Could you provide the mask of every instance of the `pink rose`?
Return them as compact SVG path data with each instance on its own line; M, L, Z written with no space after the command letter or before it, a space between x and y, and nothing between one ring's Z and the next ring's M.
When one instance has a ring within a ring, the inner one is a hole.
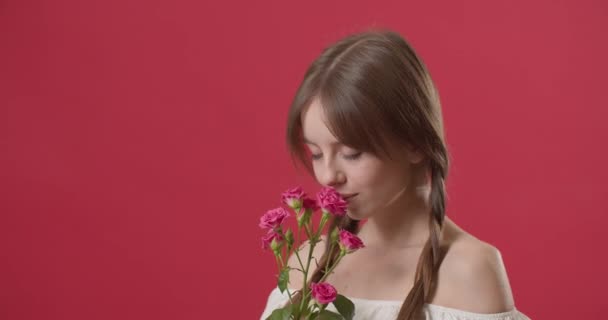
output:
M313 212L317 211L319 208L319 207L316 201L312 199L308 198L304 198L302 207L306 210L310 210Z
M280 207L268 211L260 218L260 222L259 227L269 229L274 229L280 226L284 219L288 217L289 213L284 208Z
M284 239L280 234L272 230L268 233L268 234L262 237L262 247L264 250L268 250L269 248L276 249L272 247L276 247L281 244L281 243ZM274 241L274 246L273 244Z
M325 282L320 283L311 283L310 287L312 291L312 296L318 303L322 304L326 304L332 302L336 299L337 295L337 291L333 286Z
M302 189L301 187L296 187L292 188L287 190L288 191L283 192L281 197L284 204L294 209L299 209L302 205L302 201L305 196L305 194Z
M349 253L353 252L361 248L365 247L362 241L359 237L352 233L348 231L344 230L340 230L339 233L339 243L340 247L344 249Z
M341 216L345 215L348 203L341 196L334 188L330 187L323 187L317 194L317 199L318 203L323 210L326 211L335 216Z

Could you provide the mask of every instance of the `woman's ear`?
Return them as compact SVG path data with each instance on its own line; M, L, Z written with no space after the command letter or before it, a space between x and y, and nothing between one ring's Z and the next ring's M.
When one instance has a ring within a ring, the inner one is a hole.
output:
M422 161L423 161L425 157L424 156L418 149L413 148L413 147L408 145L406 149L407 153L407 157L410 163L414 164L418 164Z

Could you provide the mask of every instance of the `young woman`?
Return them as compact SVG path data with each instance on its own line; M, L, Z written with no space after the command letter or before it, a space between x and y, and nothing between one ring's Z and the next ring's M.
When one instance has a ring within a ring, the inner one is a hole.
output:
M397 33L380 29L351 35L325 49L309 68L289 110L287 139L291 151L306 167L321 185L333 187L349 200L347 215L332 221L330 228L343 228L359 235L366 247L344 257L326 281L355 303L355 319L475 319L512 320L528 318L516 309L500 253L495 247L476 238L455 224L446 214L445 180L448 174L449 158L445 140L439 96L425 65L406 41ZM261 318L265 319L275 309L289 303L287 294L275 288L271 293ZM324 240L316 246L313 255L321 266L337 257ZM301 288L304 280L300 272L292 269L289 288ZM307 282L317 282L323 275L323 267L311 273ZM292 255L289 266L299 267ZM330 303L327 309L335 311Z

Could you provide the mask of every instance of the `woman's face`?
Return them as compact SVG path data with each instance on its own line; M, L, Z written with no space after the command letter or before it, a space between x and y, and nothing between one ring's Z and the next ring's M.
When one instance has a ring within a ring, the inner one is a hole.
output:
M420 157L417 153L407 152L406 148L390 147L394 160L382 159L368 152L362 152L340 143L333 135L325 124L325 117L319 100L315 99L304 111L301 118L305 142L311 153L311 160L316 180L322 185L334 187L342 196L357 195L347 199L349 203L347 213L351 218L359 220L366 219L381 211L407 192L407 186L410 179L410 164L420 162Z

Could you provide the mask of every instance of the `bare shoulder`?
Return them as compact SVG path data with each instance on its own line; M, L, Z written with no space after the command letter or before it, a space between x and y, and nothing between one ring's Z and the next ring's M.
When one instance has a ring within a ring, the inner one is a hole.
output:
M449 248L439 270L437 290L432 303L476 313L498 313L512 310L514 306L513 298L507 274L500 251L490 244L480 240L461 230L453 239L449 245Z
M292 254L288 260L287 264L291 269L289 273L289 288L298 289L302 288L304 277L300 263L306 264L307 259L310 248L310 243L307 239L300 247L299 252L300 262L295 254ZM325 250L326 240L326 236L321 234L321 241L316 244L313 249L310 269L307 276L307 280L309 281L316 267L315 261L320 261L321 258Z

